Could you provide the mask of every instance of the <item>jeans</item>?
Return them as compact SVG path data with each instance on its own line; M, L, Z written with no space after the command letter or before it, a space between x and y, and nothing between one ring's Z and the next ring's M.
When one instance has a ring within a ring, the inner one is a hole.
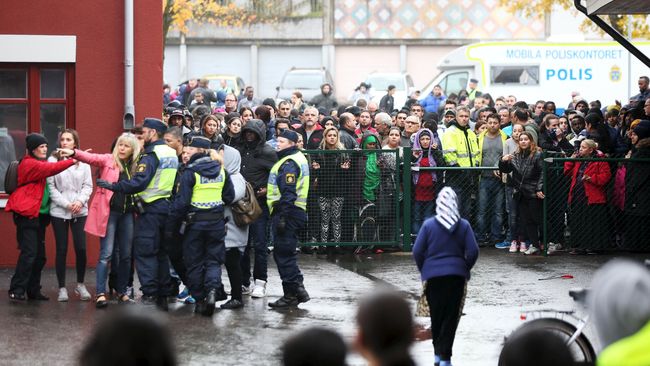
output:
M66 262L68 247L68 237L69 229L72 233L75 254L76 270L78 284L84 282L86 267L86 235L84 231L84 227L86 222L87 216L83 216L71 219L65 219L54 217L51 218L56 244L56 273L59 287L65 287L66 269Z
M417 235L424 221L428 218L433 216L434 205L434 201L414 201L412 210L413 214L412 229L412 233Z
M296 250L298 242L298 232L305 224L305 219L294 217L286 217L286 229L282 232L278 232L277 228L280 215L275 215L272 219L272 224L275 240L273 254L283 286L282 288L294 290L303 283L303 276L297 264L297 255Z
M488 177L482 177L479 182L478 208L477 227L477 236L480 241L487 239L498 241L502 240L503 211L504 193L504 188L500 179ZM488 232L488 222L490 222L490 232Z
M451 186L457 195L459 212L460 216L471 222L472 195L473 187L469 181L468 185L460 186Z
M506 186L505 191L506 210L508 217L508 226L506 236L506 241L510 242L513 240L518 240L517 229L517 202L513 198L514 188L512 187Z
M269 211L265 202L261 202L262 214L256 221L250 224L249 229L249 241L241 260L242 272L242 284L247 287L250 285L251 270L250 272L250 250L254 250L255 259L253 273L253 277L260 280L267 281L268 253L268 235Z
M42 270L46 262L45 251L45 231L50 222L50 216L41 214L36 218L29 218L14 213L13 217L17 233L17 241L19 246L20 252L14 275L12 277L9 291L16 294L26 294L29 296L37 295L40 291L40 283Z
M128 281L131 269L131 253L134 231L134 217L132 213L125 213L111 212L107 224L106 235L100 239L100 254L96 270L96 278L97 294L106 293L106 285L108 277L108 263L112 262L113 267L117 264L117 276L116 289L118 293L125 294ZM119 253L118 258L113 258L113 252ZM118 250L114 250L116 241Z

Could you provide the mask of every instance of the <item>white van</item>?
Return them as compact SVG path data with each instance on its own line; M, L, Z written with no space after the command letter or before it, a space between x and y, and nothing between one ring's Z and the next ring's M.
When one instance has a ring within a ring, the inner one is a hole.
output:
M439 74L422 89L421 99L430 93L435 85L440 85L447 96L466 88L471 77L479 81L479 90L494 97L512 95L529 103L534 103L538 100L554 100L559 108L565 106L571 101L571 92L578 91L581 97L589 101L599 99L604 105L614 103L618 98L624 105L630 97L638 93L637 81L640 76L650 76L650 69L631 55L631 70L628 70L628 51L617 43L613 42L556 43L548 42L525 42L489 42L472 44L458 48L450 53L438 64ZM646 55L650 50L650 42L634 42Z

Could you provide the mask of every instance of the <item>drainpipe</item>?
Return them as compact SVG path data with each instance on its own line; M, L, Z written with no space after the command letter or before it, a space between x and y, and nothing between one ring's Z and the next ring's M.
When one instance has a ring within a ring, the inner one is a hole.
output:
M132 129L135 125L134 91L134 21L133 0L125 0L124 4L125 20L125 26L124 33L125 37L124 42L124 48L125 59L124 64L125 68L124 72L125 88L124 92L125 98L123 125L123 129Z

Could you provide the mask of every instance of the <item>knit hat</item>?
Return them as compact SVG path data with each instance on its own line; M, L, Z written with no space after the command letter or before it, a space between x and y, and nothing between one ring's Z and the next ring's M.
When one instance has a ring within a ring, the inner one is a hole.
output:
M32 133L26 136L26 147L29 153L30 153L41 145L44 144L48 144L48 142L46 138L42 135L37 133Z
M194 136L190 141L189 145L187 146L198 148L209 149L211 144L211 141L207 138L200 136Z
M298 141L298 135L296 132L286 129L284 130L283 130L279 136L287 139L295 143L299 142Z
M448 109L444 112L444 116L451 115L455 117L456 116L456 112L452 109Z
M639 140L644 139L650 137L650 120L641 120L632 131L638 136Z
M336 127L337 126L338 126L337 120L330 116L326 116L328 117L324 117L320 122L321 127L325 128L325 126L328 121L332 121Z
M443 187L436 200L436 220L444 227L448 230L451 230L460 219L458 208L457 196L453 189L449 187Z

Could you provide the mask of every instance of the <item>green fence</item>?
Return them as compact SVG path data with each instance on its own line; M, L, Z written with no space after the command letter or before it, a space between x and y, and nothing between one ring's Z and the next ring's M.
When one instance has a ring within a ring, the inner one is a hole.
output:
M413 165L416 160L410 148L401 150L312 150L304 151L311 164L311 183L308 206L308 223L300 238L302 246L332 246L393 247L409 251L413 244L419 223L435 214L435 197L442 187L450 186L457 192L462 217L470 221L480 244L485 247L518 238L519 226L513 211L512 190L505 183L505 178L492 167L465 168L440 166L419 168ZM620 188L635 182L650 182L650 177L639 176L647 173L650 161L627 159L575 159L544 156L544 192L546 196L542 203L542 222L539 236L546 250L549 243L567 250L590 251L617 250L650 250L650 236L646 236L650 217L642 214L650 204L649 197L633 197L640 202L642 209L630 213L621 199ZM596 204L587 203L585 190L571 191L576 198L569 204L569 194L572 178L564 172L565 163L598 163L604 175L597 177L606 180L601 186L605 195L604 202ZM415 184L424 173L435 173L432 200L420 202L423 190ZM627 184L620 169L628 170ZM643 193L642 184L632 194Z

